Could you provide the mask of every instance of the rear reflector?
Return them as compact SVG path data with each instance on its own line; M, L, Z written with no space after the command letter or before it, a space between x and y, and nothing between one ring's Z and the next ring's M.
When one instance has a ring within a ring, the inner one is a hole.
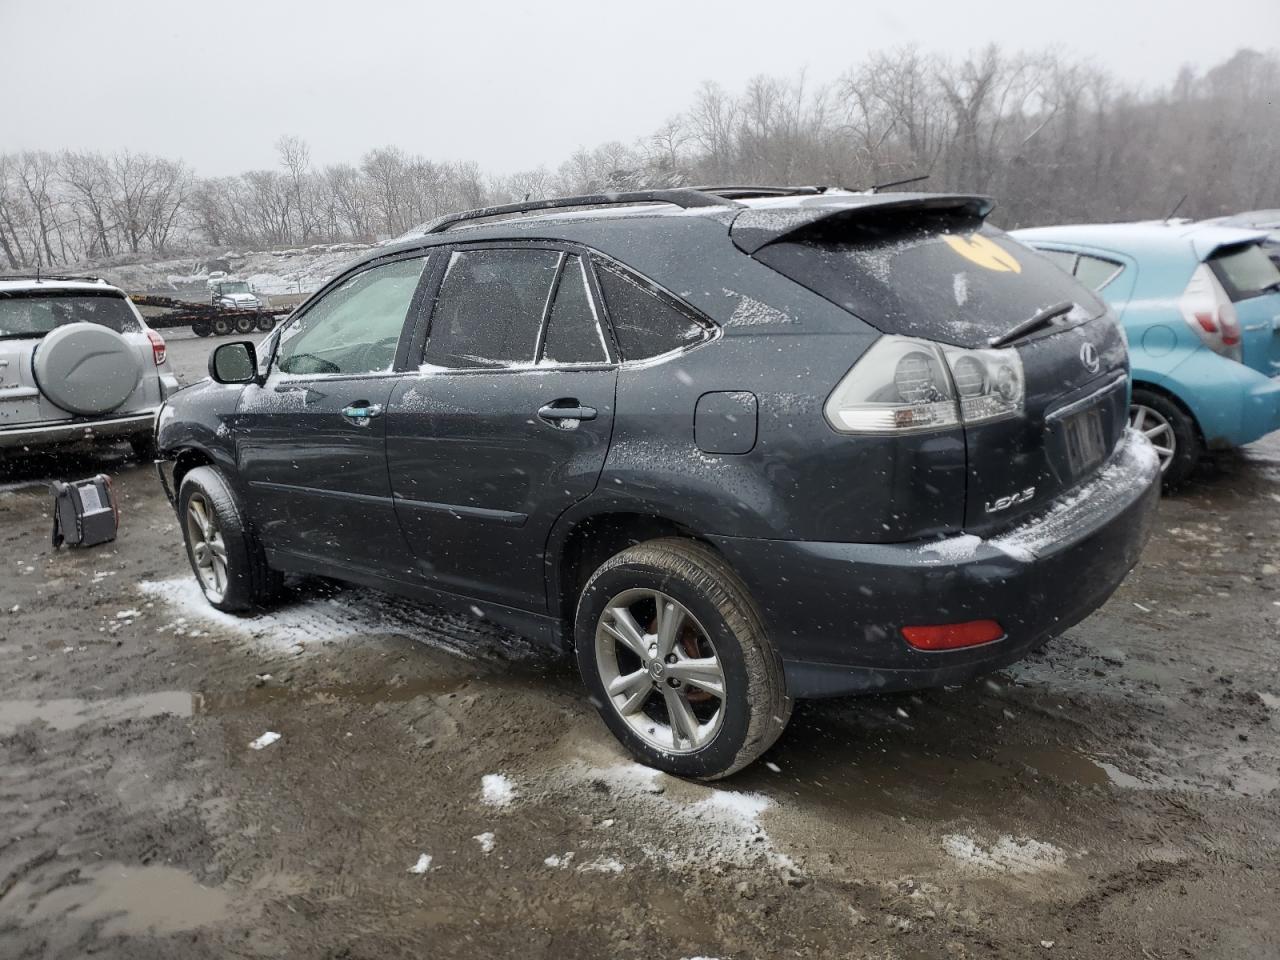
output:
M1003 627L994 620L987 619L951 624L920 626L906 626L901 628L902 635L910 645L918 649L931 651L961 648L978 645L998 640L1006 634Z

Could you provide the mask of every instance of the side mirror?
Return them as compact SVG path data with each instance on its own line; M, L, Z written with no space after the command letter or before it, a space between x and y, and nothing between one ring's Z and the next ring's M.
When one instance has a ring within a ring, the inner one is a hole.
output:
M208 368L211 378L218 383L226 384L253 383L257 377L257 360L255 347L251 341L237 341L219 345L210 356Z

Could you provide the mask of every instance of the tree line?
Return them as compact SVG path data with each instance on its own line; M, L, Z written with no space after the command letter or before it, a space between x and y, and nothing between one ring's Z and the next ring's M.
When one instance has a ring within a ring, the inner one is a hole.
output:
M0 267L48 267L90 259L212 248L264 248L392 237L445 212L529 198L703 183L821 184L860 188L927 173L926 189L989 193L1000 202L994 218L1002 226L1165 217L1185 194L1179 215L1202 217L1262 207L1280 207L1280 53L1243 50L1202 73L1184 67L1169 85L1134 89L1087 61L1055 52L1019 53L992 47L954 60L911 48L879 52L829 84L811 85L805 79L758 76L737 94L706 82L683 113L631 144L613 142L577 151L555 170L543 168L502 176L487 175L475 162L437 161L389 145L371 150L356 164L314 165L304 140L285 136L276 143L279 166L228 177L198 178L184 161L128 152L29 151L0 155Z

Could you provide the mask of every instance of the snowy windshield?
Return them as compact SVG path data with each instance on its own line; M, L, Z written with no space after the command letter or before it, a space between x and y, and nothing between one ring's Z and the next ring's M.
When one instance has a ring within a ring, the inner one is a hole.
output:
M88 322L105 326L118 333L138 332L141 328L127 301L119 295L100 295L71 292L26 291L19 293L0 295L0 339L34 338L43 336L58 327L77 322Z
M249 286L246 282L235 282L231 283L224 283L220 285L221 294L251 293Z

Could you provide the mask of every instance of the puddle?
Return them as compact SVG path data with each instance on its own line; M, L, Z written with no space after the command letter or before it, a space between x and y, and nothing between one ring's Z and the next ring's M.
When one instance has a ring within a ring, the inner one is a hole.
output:
M56 730L70 730L87 723L113 723L131 719L170 715L180 717L190 717L195 711L195 695L175 690L129 696L96 699L68 698L40 700L20 700L0 701L0 736L7 735L28 724L42 723Z
M99 934L104 937L146 934L166 935L189 930L220 921L228 912L229 896L220 889L201 886L188 872L168 866L127 866L119 863L97 865L79 870L79 882L55 889L37 899L21 919L24 924L46 921L94 923L104 921ZM13 903L21 902L21 889L12 892Z

